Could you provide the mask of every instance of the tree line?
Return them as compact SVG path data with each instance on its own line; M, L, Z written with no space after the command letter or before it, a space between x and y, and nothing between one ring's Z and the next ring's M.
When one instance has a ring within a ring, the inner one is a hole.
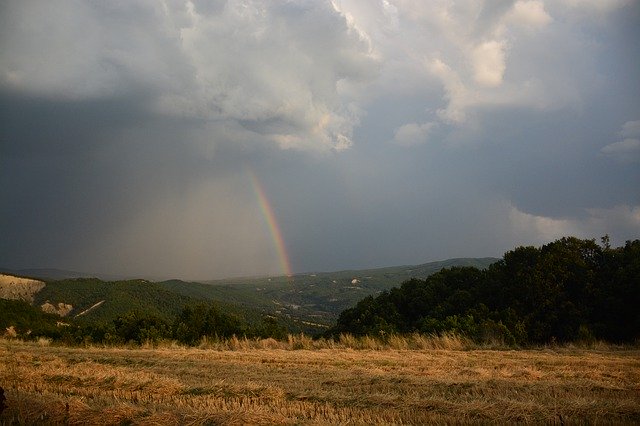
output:
M11 331L16 337L27 338L45 337L68 344L138 344L168 340L174 340L187 345L197 345L203 338L214 339L229 338L233 336L255 338L268 338L285 339L288 330L273 317L265 316L259 324L251 324L236 315L223 312L213 303L203 303L184 306L178 315L171 321L160 316L137 310L133 310L108 322L92 323L76 323L72 321L64 323L64 319L52 314L47 314L23 301L5 300L0 299L0 308L4 311L0 315L0 327Z
M413 279L404 282L401 286L364 299L354 307L341 312L336 325L327 333L333 337L343 333L378 336L418 332L432 334L451 332L464 335L477 341L498 340L514 345L538 344L598 339L615 342L634 342L640 338L640 240L628 241L623 247L611 248L608 237L603 237L601 246L593 240L566 237L540 247L519 247L506 253L503 258L485 270L469 267L456 267L443 270L423 280Z

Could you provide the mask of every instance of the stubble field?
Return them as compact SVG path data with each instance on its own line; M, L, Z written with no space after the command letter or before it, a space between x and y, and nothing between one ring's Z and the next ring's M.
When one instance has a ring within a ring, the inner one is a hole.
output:
M613 349L545 348L537 350L393 349L353 349L343 345L322 349L304 349L268 342L252 345L237 345L236 349L167 347L159 348L73 348L0 339L0 384L5 390L8 408L0 418L3 424L192 424L393 424L517 422L572 423L640 423L640 351L636 349Z

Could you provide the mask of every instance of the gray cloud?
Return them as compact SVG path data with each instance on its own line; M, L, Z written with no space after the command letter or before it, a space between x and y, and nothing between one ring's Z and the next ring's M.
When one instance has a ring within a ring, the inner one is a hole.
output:
M629 163L640 162L640 120L626 122L619 133L623 139L620 141L609 144L602 148L603 153L623 163Z
M309 271L413 263L456 256L496 256L517 244L538 244L568 233L595 239L608 232L616 243L640 236L640 169L634 160L640 104L638 28L640 7L634 2L548 1L450 2L334 0L330 2L302 1L287 2L167 2L163 3L3 2L0 9L0 265L8 267L55 267L119 274L197 278L282 272L279 254L250 178L251 172L260 180L277 218L294 271Z

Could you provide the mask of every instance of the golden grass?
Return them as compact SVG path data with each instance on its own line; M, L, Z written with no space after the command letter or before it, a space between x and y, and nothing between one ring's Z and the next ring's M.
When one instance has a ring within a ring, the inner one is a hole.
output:
M265 339L253 339L233 337L229 339L215 340L210 340L204 337L198 346L201 349L224 350L278 349L285 350L295 350L306 349L310 350L327 349L383 350L418 350L435 349L464 350L477 349L481 347L469 339L462 336L449 333L443 333L439 335L423 335L417 333L408 335L394 335L388 336L384 339L378 339L368 336L359 337L347 334L340 335L337 341L322 338L314 339L303 334L297 335L288 335L286 340L280 341L271 338ZM162 342L158 343L147 343L146 347L175 346L175 342ZM482 346L482 348L505 348L504 343L496 343L492 345Z
M2 424L134 424L153 425L176 424L393 424L517 422L558 423L640 423L640 351L636 349L543 348L535 350L465 350L464 341L451 336L444 340L416 335L410 338L384 343L375 339L361 339L345 336L337 342L312 340L302 336L292 336L286 341L233 339L223 342L202 342L201 348L186 348L169 342L159 347L127 348L70 348L35 342L0 340L0 385L6 389L8 409L0 418ZM439 349L437 345L450 345L454 348Z

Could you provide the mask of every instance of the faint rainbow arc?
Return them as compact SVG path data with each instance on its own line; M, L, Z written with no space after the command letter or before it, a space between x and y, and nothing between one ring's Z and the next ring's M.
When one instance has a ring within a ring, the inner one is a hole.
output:
M281 268L286 276L292 276L292 272L291 265L282 233L271 205L264 189L252 170L247 169L249 177L261 211L267 224L278 255Z

